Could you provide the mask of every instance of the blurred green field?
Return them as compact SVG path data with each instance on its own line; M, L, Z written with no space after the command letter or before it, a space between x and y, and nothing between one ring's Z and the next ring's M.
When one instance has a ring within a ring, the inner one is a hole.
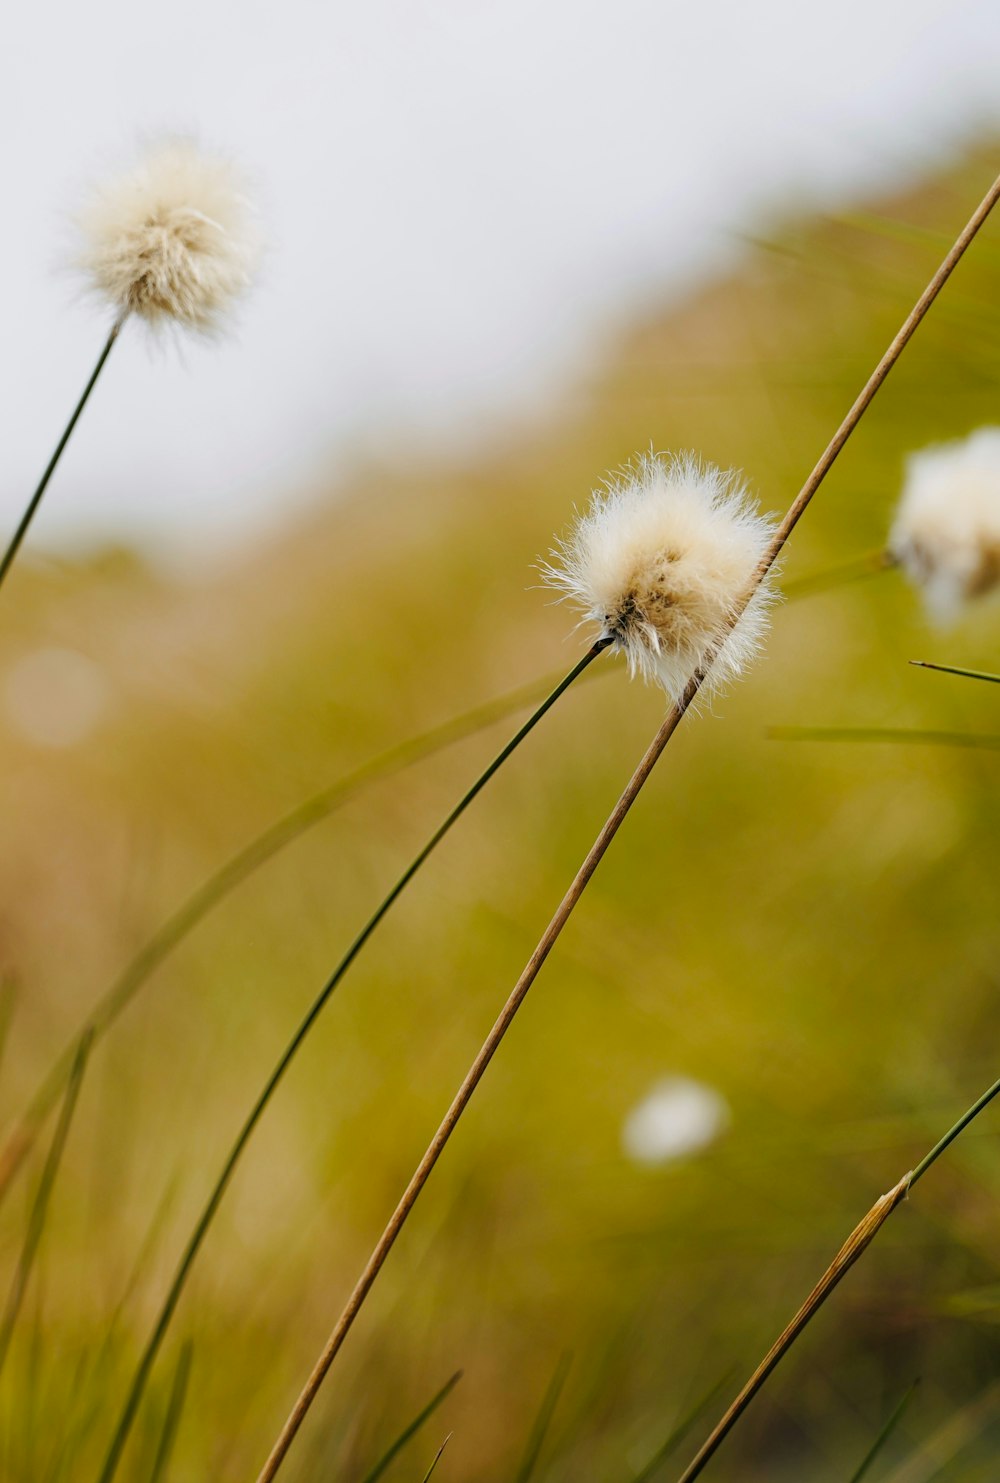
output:
M756 1363L857 1220L1000 1072L997 884L998 754L936 747L770 741L770 725L859 725L1000 733L996 689L910 668L910 657L996 670L1000 609L985 603L946 635L930 629L903 577L891 572L784 604L763 662L739 690L683 725L545 968L382 1276L287 1464L288 1480L361 1480L390 1440L457 1368L463 1380L385 1477L417 1483L451 1431L435 1480L513 1480L546 1386L564 1354L571 1368L533 1478L540 1483L629 1483L700 1397L723 1381L714 1410ZM571 661L582 651L569 614L539 588L534 564L602 476L640 449L689 447L745 470L766 508L783 511L994 171L983 151L903 197L761 232L734 274L634 323L535 427L493 438L480 458L365 468L318 503L314 516L208 584L175 587L123 551L72 564L26 559L2 594L0 728L5 825L0 843L0 965L16 995L0 1086L3 1121L13 1119L94 998L169 912L232 852L300 799L391 743ZM178 1354L191 1341L192 1379L167 1479L253 1479L391 1208L487 1029L662 714L663 701L611 660L567 695L443 846L340 989L268 1114L213 1230L157 1371L121 1477L148 1481ZM50 1483L94 1477L138 1353L189 1229L245 1112L289 1033L362 921L438 819L512 728L506 722L370 790L266 867L196 931L94 1053L0 1398L0 1480ZM984 1115L898 1212L705 1474L750 1483L847 1483L894 1405L918 1376L919 1392L869 1478L995 1480L1000 1415L1000 1111ZM784 563L789 580L882 544L908 450L1000 420L1000 226L987 226L802 521ZM622 1118L661 1075L704 1080L731 1104L731 1129L705 1154L659 1169L636 1167L620 1150ZM87 656L106 698L101 720L74 747L33 743L10 699L10 676L27 656L53 647ZM14 1265L40 1163L37 1156L0 1213L3 1272ZM676 1477L708 1418L654 1476ZM73 499L72 448L50 497Z

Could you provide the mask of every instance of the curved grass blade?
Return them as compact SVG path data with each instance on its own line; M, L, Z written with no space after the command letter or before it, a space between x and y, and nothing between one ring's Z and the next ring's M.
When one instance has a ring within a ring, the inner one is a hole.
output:
M9 973L3 973L0 977L0 1067L2 1065L7 1046L10 1028L16 1006L17 988L17 981L14 975Z
M148 1483L161 1483L172 1453L187 1393L193 1353L193 1343L188 1339L182 1346L172 1383L165 1418Z
M633 1479L631 1483L650 1483L664 1462L668 1460L690 1431L712 1405L730 1378L728 1374L713 1386L673 1428L656 1452Z
M909 660L910 665L935 671L989 682L1000 683L1000 675L988 672L984 672L926 661L916 660Z
M539 1457L571 1364L571 1355L565 1353L560 1358L543 1398L539 1411L530 1433L524 1455L513 1483L527 1483L533 1473Z
M24 1240L11 1282L0 1326L0 1371L5 1363L13 1333L42 1235L54 1186L77 1104L92 1037L86 1037L81 1043L75 1059L58 1122L30 1212Z
M769 740L818 742L946 746L971 749L1000 750L1000 735L984 733L965 733L940 730L864 727L811 727L778 726L766 728L766 735Z
M0 1203L38 1137L48 1113L58 1101L83 1036L90 1032L97 1038L104 1035L154 973L216 906L265 864L363 790L541 700L555 686L558 676L548 676L476 707L387 750L305 800L268 827L222 865L156 931L99 1000L70 1043L50 1069L0 1151ZM610 672L602 665L592 675Z
M383 1456L365 1476L361 1483L376 1483L407 1444L443 1402L461 1379L463 1371L456 1371L441 1389L422 1410L404 1429Z
M874 1442L857 1469L852 1475L849 1483L861 1483L904 1415L919 1384L919 1379L914 1381L901 1398L882 1427Z
M786 599L815 595L851 582L874 576L896 568L897 562L890 552L882 547L823 569L789 580L782 584L782 592Z
M559 676L552 674L477 706L387 750L299 804L228 859L155 932L97 1002L87 1019L44 1077L20 1119L0 1148L0 1205L34 1145L48 1115L60 1098L82 1036L91 1030L97 1039L107 1032L155 972L213 910L266 863L366 789L540 701L556 683ZM786 586L785 595L789 599L834 585L830 577L856 565L854 561L829 572L816 573ZM588 671L587 681L611 672L604 666Z
M445 1438L423 1478L422 1483L429 1483L429 1482L445 1449L452 1437L453 1433L449 1433Z
M944 1468L955 1461L958 1455L996 1422L1000 1400L1000 1382L994 1382L973 1399L968 1405L949 1418L940 1428L886 1479L884 1483L927 1483L944 1478Z
M611 639L599 639L552 690L472 784L412 860L361 929L302 1019L257 1097L225 1159L224 1165L190 1236L139 1361L118 1420L99 1478L100 1483L110 1483L115 1475L147 1381L190 1272L243 1153L257 1125L303 1042L356 957L414 876L497 771L580 674L610 646Z

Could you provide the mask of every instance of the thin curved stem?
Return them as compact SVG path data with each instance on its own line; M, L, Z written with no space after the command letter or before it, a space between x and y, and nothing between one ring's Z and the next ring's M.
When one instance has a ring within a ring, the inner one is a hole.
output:
M888 549L881 547L822 569L785 581L782 586L783 595L786 599L816 595L852 582L868 578L895 569L899 562Z
M671 708L580 868L466 1076L375 1247L305 1385L282 1428L256 1483L272 1482L374 1282L473 1093L542 966L657 761L701 688L711 657L707 657L678 702ZM715 651L723 643L779 555L788 538L898 358L1000 196L999 176L914 306L783 518L748 588L717 641Z
M50 480L101 373L126 318L124 314L115 321L94 369L74 410L60 438L38 485L32 496L0 562L0 587L12 565L41 501Z
M816 727L772 726L765 733L768 739L777 741L945 746L976 750L1000 750L1000 734L909 728L851 727Z
M964 1129L1000 1094L999 1079L967 1110L921 1161L872 1207L852 1233L828 1269L723 1416L677 1483L690 1483L697 1478L778 1364L850 1268L859 1258L896 1207Z
M474 708L385 751L296 806L234 854L161 924L99 999L62 1053L56 1059L0 1148L0 1204L36 1142L49 1112L58 1102L84 1037L101 1038L157 970L214 908L271 859L366 788L540 700L551 690L558 677L550 675ZM592 673L608 672L603 667Z
M90 1037L82 1040L75 1057L61 1112L28 1219L25 1236L9 1289L0 1326L0 1371L4 1366L44 1228L53 1191L72 1123L91 1045Z
M1000 675L989 672L985 672L920 660L909 660L911 665L943 673L995 683L1000 683Z
M85 1035L103 1036L155 972L217 905L265 864L372 783L388 777L454 743L464 739L542 698L558 679L553 674L476 707L387 750L296 806L228 859L151 936L103 994L43 1078L24 1111L0 1146L0 1205L36 1143L47 1116L57 1104L69 1075L77 1048ZM785 586L783 595L789 602L827 589L860 563L870 564L871 554L832 569L815 573ZM608 673L605 667L590 673Z
M536 709L469 788L405 870L359 932L295 1031L262 1089L227 1156L225 1163L190 1237L135 1372L100 1475L100 1483L108 1483L114 1477L150 1373L191 1270L240 1159L260 1119L306 1037L352 963L400 895L448 832L503 764L570 685L609 645L611 640L600 640L579 660Z

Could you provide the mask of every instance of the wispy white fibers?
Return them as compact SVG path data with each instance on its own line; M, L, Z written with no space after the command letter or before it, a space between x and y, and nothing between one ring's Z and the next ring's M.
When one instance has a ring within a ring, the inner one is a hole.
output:
M773 522L759 512L739 474L704 463L692 454L643 456L593 494L590 505L542 569L545 579L581 609L627 658L632 672L659 682L673 700L679 699L692 676L709 656L749 586L773 535ZM711 662L705 689L711 694L742 674L760 650L775 592L766 578Z
M963 440L926 448L908 458L903 491L890 537L890 550L923 593L930 613L941 622L955 620L965 602L990 592L1000 583L1000 427L982 427Z
M240 179L229 161L202 151L190 140L170 140L149 151L131 171L98 187L79 218L85 244L79 260L96 290L120 312L135 313L154 325L169 321L204 333L216 329L221 316L249 286L259 246L254 218Z
M729 1107L724 1098L711 1087L687 1077L668 1077L656 1083L647 1096L630 1111L622 1127L622 1147L628 1157L639 1163L659 1164L673 1161L705 1149L727 1129L730 1119Z

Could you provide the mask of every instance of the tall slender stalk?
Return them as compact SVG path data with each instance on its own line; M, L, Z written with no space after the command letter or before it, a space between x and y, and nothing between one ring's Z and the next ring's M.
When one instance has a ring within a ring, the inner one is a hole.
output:
M89 1037L85 1037L77 1051L59 1119L31 1208L24 1239L9 1289L0 1326L0 1371L5 1363L34 1261L42 1235L54 1186L67 1141L91 1044Z
M271 1483L403 1226L498 1047L558 937L659 758L701 688L709 660L688 684L680 700L671 708L573 880L467 1074L380 1237L306 1383L281 1430L258 1478L258 1483ZM1000 181L998 177L917 301L782 520L750 586L735 609L716 649L735 625L885 379L1000 196Z
M45 490L103 369L128 314L121 314L114 322L107 340L81 396L60 438L39 483L34 492L0 562L0 584L1 586L14 560L43 497Z
M610 645L610 640L597 641L548 695L470 787L423 846L364 925L300 1023L263 1087L227 1156L225 1163L190 1237L135 1372L100 1475L101 1483L108 1483L114 1477L151 1370L192 1267L243 1152L267 1106L304 1040L352 963L400 895L438 845L510 755L574 681Z
M690 1483L697 1478L778 1364L850 1268L859 1258L899 1203L907 1197L914 1186L960 1134L1000 1093L1000 1080L997 1080L958 1120L919 1163L874 1204L855 1228L819 1281L718 1423L691 1463L681 1476L677 1483Z
M151 936L103 994L46 1075L0 1148L0 1204L36 1141L47 1116L58 1101L73 1064L76 1051L85 1036L102 1037L154 973L219 903L275 856L368 787L542 699L558 680L550 675L473 708L387 750L300 803L231 856Z

